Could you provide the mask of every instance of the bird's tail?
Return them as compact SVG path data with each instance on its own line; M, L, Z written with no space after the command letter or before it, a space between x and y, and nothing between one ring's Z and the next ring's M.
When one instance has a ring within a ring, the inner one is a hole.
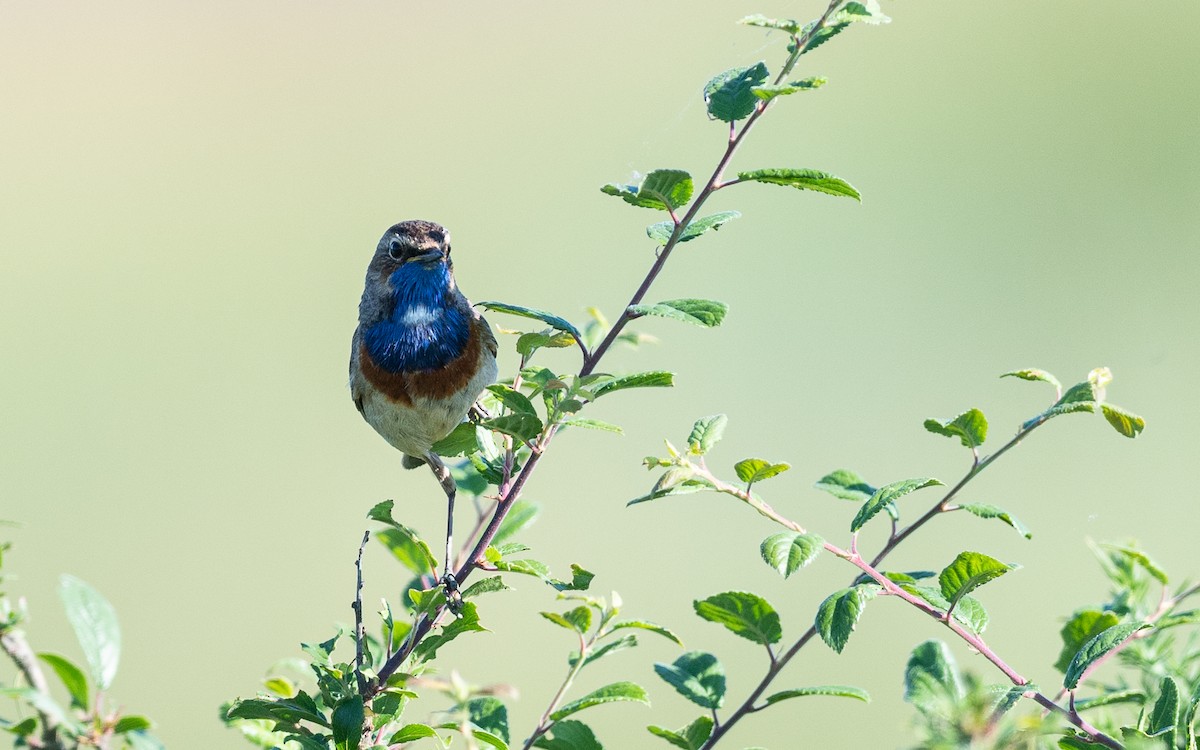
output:
M405 454L402 456L402 466L406 469L414 469L426 464L426 461L421 457Z

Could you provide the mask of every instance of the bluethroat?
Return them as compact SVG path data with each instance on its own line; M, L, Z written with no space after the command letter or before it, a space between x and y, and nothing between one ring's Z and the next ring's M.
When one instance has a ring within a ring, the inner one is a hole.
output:
M458 586L451 572L453 521L456 485L443 461L431 448L463 421L485 387L495 381L497 342L489 326L456 285L452 267L450 236L445 228L430 221L414 220L397 223L384 233L368 266L350 358L350 385L353 401L364 418L387 442L403 453L402 465L409 469L428 464L444 490L448 505L444 583L450 597Z

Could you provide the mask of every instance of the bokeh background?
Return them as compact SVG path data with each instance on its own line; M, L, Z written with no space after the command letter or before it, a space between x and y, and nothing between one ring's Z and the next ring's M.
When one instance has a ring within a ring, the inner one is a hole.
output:
M663 166L707 174L722 150L725 128L706 119L699 91L709 76L732 65L782 61L783 39L732 23L747 13L813 18L816 2L505 3L49 2L0 5L0 184L1 518L13 520L10 593L29 597L34 647L80 657L54 592L60 572L82 575L115 603L126 645L113 696L154 720L170 748L242 747L216 720L221 701L254 693L266 668L352 619L353 557L371 505L393 497L404 520L440 540L442 502L426 474L401 472L397 455L362 422L348 399L345 367L364 267L382 230L400 218L434 218L453 229L459 281L470 296L547 308L581 321L589 304L615 317L653 258L642 228L660 217L599 194L597 187ZM912 476L960 477L967 452L922 430L921 420L979 406L989 415L997 445L1050 397L1047 386L995 377L1006 370L1036 365L1074 383L1099 364L1114 370L1110 399L1148 418L1145 436L1130 442L1085 414L1043 428L974 484L970 499L1005 505L1035 530L1029 543L1001 524L958 515L938 522L900 549L891 566L940 568L965 545L1025 567L981 593L993 616L988 642L1035 682L1053 684L1061 618L1106 589L1084 541L1137 539L1177 578L1200 574L1191 475L1196 465L1200 209L1200 5L1177 3L1167 14L1132 2L887 4L891 26L854 28L806 59L799 72L831 78L824 91L783 100L749 141L734 167L796 166L831 170L859 187L864 203L760 185L722 192L711 207L742 210L744 218L678 252L651 297L716 296L732 306L726 324L715 331L646 320L659 345L613 354L609 369L674 369L678 388L606 398L592 415L623 425L627 434L564 433L526 493L545 510L524 540L557 571L575 561L597 572L596 590L620 590L627 613L666 624L727 663L731 701L740 699L765 668L759 648L693 616L692 600L730 589L752 589L774 602L793 638L851 571L829 557L785 582L758 560L757 543L775 529L728 498L699 495L626 509L652 480L638 464L705 414L727 412L731 426L712 463L725 468L751 454L794 465L763 490L778 509L842 543L853 509L810 488L829 469L851 467L878 484ZM947 634L894 601L873 602L842 657L815 642L788 668L779 687L847 681L872 691L872 705L826 698L791 702L742 724L729 746L906 747L911 741L900 677L910 647ZM454 643L441 662L473 683L514 682L513 734L528 732L561 678L572 639L535 613L556 606L548 588L523 578L512 593L482 601L490 633ZM655 705L596 708L590 717L607 747L655 747L643 725L682 726L695 712L651 671L679 649L648 634L640 648L601 662L576 693L625 677L647 685ZM375 546L367 557L367 604L396 594L406 575ZM987 664L953 644L962 664L1000 681ZM911 519L936 498L921 492L901 504ZM547 362L570 369L571 351ZM516 362L507 337L501 366Z

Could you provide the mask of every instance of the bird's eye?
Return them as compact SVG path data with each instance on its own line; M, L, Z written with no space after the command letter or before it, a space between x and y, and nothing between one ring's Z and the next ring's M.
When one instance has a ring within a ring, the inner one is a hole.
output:
M388 254L391 258L398 261L402 259L403 250L402 245L398 239L392 239L389 244Z

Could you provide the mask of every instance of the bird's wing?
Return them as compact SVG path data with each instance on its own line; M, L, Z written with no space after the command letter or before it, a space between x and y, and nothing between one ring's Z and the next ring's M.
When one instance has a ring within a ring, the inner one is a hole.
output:
M476 311L475 313L476 321L479 326L482 342L484 346L491 354L493 358L496 357L498 350L498 344L490 325L483 316Z

